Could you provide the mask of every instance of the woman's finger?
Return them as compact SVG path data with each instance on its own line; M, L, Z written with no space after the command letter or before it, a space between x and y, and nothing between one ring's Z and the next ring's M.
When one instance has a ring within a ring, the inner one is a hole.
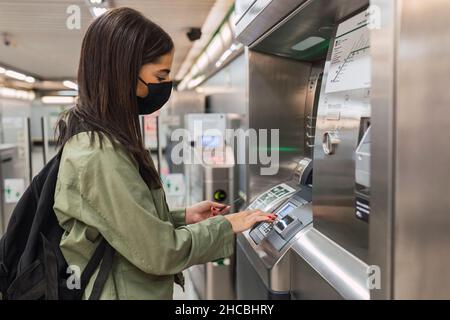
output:
M275 220L270 216L268 215L260 215L253 218L254 219L254 223L263 222L271 222Z
M213 216L220 215L218 214L222 215L228 213L231 207L229 206L224 206L223 208L219 208L212 206L210 209Z
M257 216L267 215L269 213L266 213L260 210L253 210L255 211L251 212L252 215Z
M227 207L227 205L215 202L211 202L212 206L213 206L220 209Z
M211 206L211 211L217 213L221 212L223 209L222 208L218 208L213 206Z
M229 212L231 208L231 206L228 206L224 207L224 208L220 210L219 214L223 215L229 213Z

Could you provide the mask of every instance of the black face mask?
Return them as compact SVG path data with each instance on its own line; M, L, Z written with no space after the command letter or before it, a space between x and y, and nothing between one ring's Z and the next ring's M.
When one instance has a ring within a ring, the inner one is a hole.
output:
M138 111L140 115L145 115L153 113L161 109L164 105L169 99L171 95L173 83L172 82L150 83L145 83L139 76L139 80L143 82L147 86L148 90L147 96L143 98L137 96Z

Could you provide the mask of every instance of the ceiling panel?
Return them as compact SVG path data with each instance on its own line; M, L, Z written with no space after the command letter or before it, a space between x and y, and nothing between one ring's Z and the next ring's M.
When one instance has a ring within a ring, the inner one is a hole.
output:
M0 33L9 33L12 38L12 43L9 47L0 42L0 63L23 71L41 78L50 79L75 78L82 38L89 24L93 19L84 0L0 0ZM117 0L113 2L115 7L127 6L139 10L146 16L163 27L173 37L176 47L173 75L175 74L192 46L185 34L190 27L201 27L205 20L215 0ZM81 30L69 30L66 26L66 20L68 16L66 12L67 7L74 4L81 7Z

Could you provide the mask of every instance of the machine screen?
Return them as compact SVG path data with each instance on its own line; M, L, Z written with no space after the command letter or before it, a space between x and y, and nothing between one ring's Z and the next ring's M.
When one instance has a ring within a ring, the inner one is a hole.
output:
M297 207L293 204L289 202L289 203L284 206L277 214L279 218L283 218L284 217L288 214Z
M216 136L206 135L207 136L202 136L201 140L202 144L202 147L210 149L218 148L220 146L221 142L220 136Z
M291 216L287 216L280 220L281 221L277 222L277 226L279 230L284 230L288 225L294 221L294 220Z

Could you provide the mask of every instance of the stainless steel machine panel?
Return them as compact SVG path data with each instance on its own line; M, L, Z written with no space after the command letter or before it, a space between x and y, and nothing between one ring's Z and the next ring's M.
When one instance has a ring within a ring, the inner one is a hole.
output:
M355 184L356 206L356 216L361 219L365 221L369 221L370 211L370 180L371 176L370 171L371 147L371 127L369 126L365 131L361 139L361 141L355 153Z
M248 164L248 170L249 176L248 199L252 200L269 188L274 185L291 178L293 170L299 158L305 156L305 117L306 99L311 71L311 64L255 52L249 50L249 128L257 130L261 129L274 130L279 130L279 149L271 152L279 152L279 169L277 175L261 175L261 164ZM255 148L255 144L249 147Z
M371 112L370 107L370 31L366 28L367 17L364 11L345 20L336 28L336 35L332 43L325 66L317 117L314 156L313 199L314 224L303 230L292 247L291 260L292 279L291 277L292 299L369 299L367 254L368 250L368 223L362 220L356 208L356 173L355 158L359 150L362 161L370 158L370 150L364 150L370 141L367 130L370 125ZM357 181L368 188L370 185L366 178ZM368 167L358 166L358 174Z
M373 122L371 130L372 134L371 185L371 218L369 228L369 264L380 266L381 274L380 288L371 292L371 299L392 299L392 279L394 275L392 271L393 247L393 218L395 191L394 186L395 164L394 160L395 130L395 99L396 77L395 73L396 57L396 43L400 26L400 11L398 1L384 0L371 1L384 13L380 16L380 29L371 31L372 51L372 103L373 109L372 116Z
M370 299L370 295L369 288L367 284L368 274L368 265L363 262L328 238L310 226L303 231L296 240L292 247L296 254L309 264L322 279L318 278L317 275L313 275L314 281L309 280L316 285L308 287L307 279L304 283L304 278L307 278L307 274L302 273L303 270L295 270L293 277L293 285L294 295L301 299L303 298L310 299L334 296L331 291L336 291L343 299L366 300ZM327 282L329 286L325 285Z
M296 300L339 300L343 299L335 289L314 269L299 255L294 252L291 255L291 263L295 268L291 280L291 299Z
M259 38L278 22L284 18L302 3L306 2L306 0L285 0L281 2L274 0L257 0L248 7L244 15L239 18L236 24L237 39L245 45L249 45Z
M448 274L450 263L450 199L448 195L450 190L449 167L450 151L446 131L450 124L449 110L450 92L448 88L450 64L448 57L450 53L450 22L449 18L450 2L441 0L419 1L376 0L372 2L382 11L380 29L373 31L374 47L374 87L372 142L373 146L372 177L373 203L370 227L371 240L370 245L371 263L380 266L382 278L381 290L373 290L373 298L416 299L450 299L450 278Z
M251 46L252 50L289 58L305 62L315 62L323 59L326 57L329 41L333 35L334 27L336 23L346 18L350 15L368 5L369 0L308 0L300 5L288 16L257 40ZM277 2L277 6L274 11L283 6L284 1ZM258 15L255 20L260 20Z
M305 156L309 158L313 159L313 153L315 142L315 136L317 113L319 99L318 99L321 88L322 81L323 77L323 61L314 64L312 68L311 75L309 80L307 96L306 97L305 120L305 134L304 138L305 150Z
M365 25L367 18L364 12L347 20L339 25L337 37L333 42L325 67L317 118L314 157L314 185L313 192L314 214L314 227L363 260L367 260L368 248L368 223L357 218L355 207L355 153L358 143L360 129L363 123L362 119L370 119L370 31Z

